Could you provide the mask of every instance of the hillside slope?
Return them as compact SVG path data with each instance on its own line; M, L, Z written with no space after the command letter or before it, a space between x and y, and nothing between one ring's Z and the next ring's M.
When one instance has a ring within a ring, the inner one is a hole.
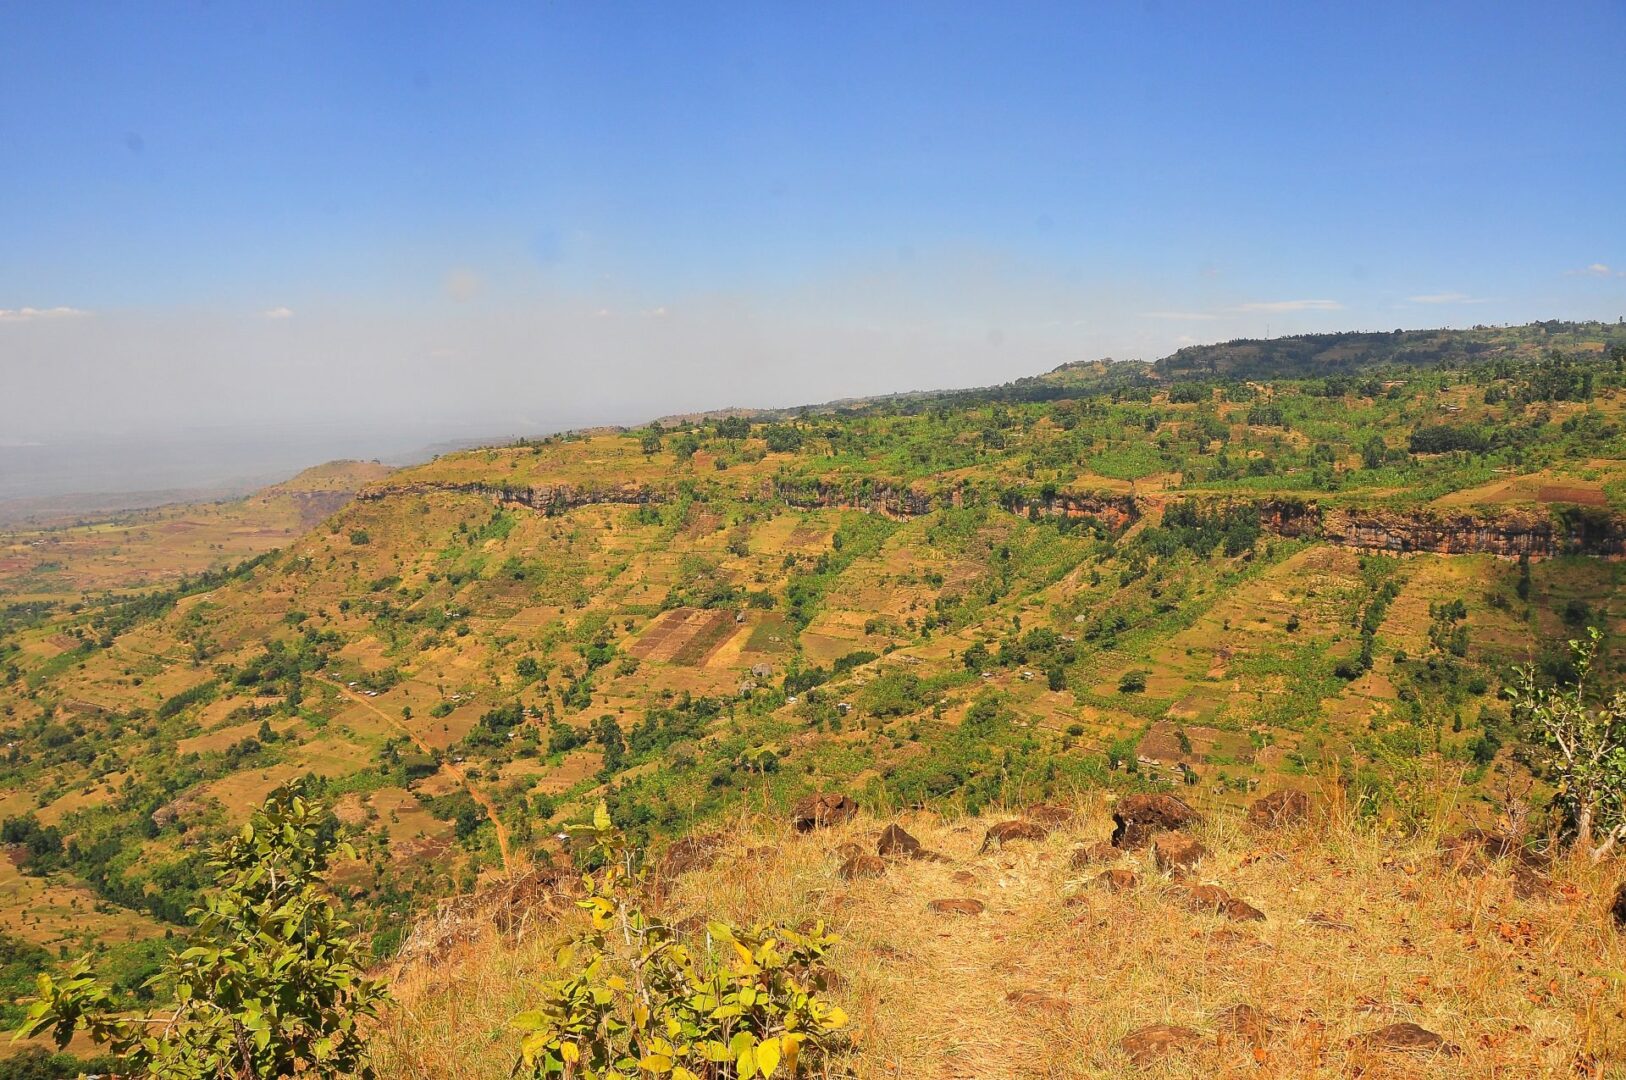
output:
M1431 825L1436 792L1461 788L1453 819L1489 824L1511 787L1543 805L1551 793L1499 691L1519 663L1560 679L1570 670L1566 639L1600 627L1608 671L1620 670L1626 495L1626 360L1599 335L1567 352L1341 378L1156 380L1086 366L1037 377L1030 392L871 405L767 422L735 417L669 430L603 431L454 453L371 481L317 524L248 562L154 591L45 606L11 593L0 623L0 818L10 858L0 862L0 918L9 948L100 952L139 985L206 879L203 854L277 784L305 776L357 839L361 857L338 868L340 895L386 959L412 918L436 902L565 858L555 834L601 799L639 842L682 836L749 805L778 811L815 786L848 790L867 807L927 806L964 814L1084 790L1196 791L1216 810L1334 771L1368 827L1407 834ZM347 479L301 481L312 499L343 498Z
M1258 829L1216 807L1190 834L1210 850L1191 870L1161 870L1152 850L1118 851L1105 842L1113 824L1099 795L1047 804L1035 816L1055 826L1045 838L988 845L989 827L1022 814L993 808L981 819L921 812L856 819L803 836L781 818L742 814L703 836L701 861L652 892L656 912L703 941L705 920L797 926L822 918L839 933L831 997L851 1014L850 1048L833 1062L833 1076L972 1079L1052 1077L1558 1077L1618 1075L1626 1060L1626 1015L1610 975L1626 965L1626 937L1612 931L1603 912L1606 883L1595 871L1487 860L1470 849L1373 833L1324 803L1308 824ZM511 1018L535 1004L536 986L554 971L553 951L583 921L564 892L529 895L517 920L512 909L464 908L424 927L423 953L391 972L402 1002L377 1039L386 1075L492 1080L508 1075L516 1053ZM934 858L895 855L864 864L884 825L901 824ZM1373 1034L1396 1024L1415 1024L1441 1037L1443 1046L1389 1046ZM1186 1041L1165 1052L1140 1032L1153 1024L1184 1028ZM1245 902L1219 911L1203 890L1217 886Z

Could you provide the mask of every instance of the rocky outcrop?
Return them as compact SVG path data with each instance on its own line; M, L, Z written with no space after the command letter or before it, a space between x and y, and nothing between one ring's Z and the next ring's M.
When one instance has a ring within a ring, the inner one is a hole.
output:
M1283 789L1262 797L1254 802L1248 812L1247 821L1257 828L1268 829L1300 824L1309 818L1311 801L1307 793L1292 789Z
M987 830L982 847L983 852L1002 847L1014 841L1036 841L1045 839L1049 830L1043 826L1031 821L1017 819L996 823Z
M880 857L866 854L859 854L845 861L839 869L839 876L845 881L884 877L886 871L886 864Z
M1341 546L1373 551L1545 557L1572 554L1626 558L1626 520L1602 510L1561 510L1553 513L1513 508L1497 512L1445 511L1434 508L1398 509L1324 507L1314 502L1287 498L1254 501L1262 530L1280 537L1314 539ZM903 481L868 480L767 481L759 492L745 497L779 501L794 508L860 510L904 521L944 509L991 502L996 496L962 486L929 491ZM439 491L474 495L551 514L599 504L640 505L665 502L669 492L644 486L514 485L449 481L382 484L359 491L354 498L367 503L398 495ZM1111 532L1125 531L1142 517L1145 509L1133 495L1066 491L1024 492L1016 489L997 496L997 503L1009 512L1031 517L1094 520Z
M1113 813L1115 828L1111 838L1112 845L1121 850L1134 850L1144 847L1152 838L1155 833L1166 830L1177 830L1195 822L1199 816L1190 806L1178 798L1168 794L1131 794L1120 799Z
M807 796L797 802L792 811L792 823L797 832L808 832L814 829L843 823L856 816L858 809L856 802L844 794L830 793L821 793Z
M1192 869L1204 858L1210 854L1208 849L1198 841L1181 833L1170 832L1157 835L1153 840L1155 865L1164 872L1186 871Z
M939 509L960 505L958 491L935 495L901 483L867 480L851 484L832 481L819 481L812 483L776 482L766 486L765 495L799 509L818 509L833 508L862 510L900 519L922 516Z
M1448 1042L1440 1035L1410 1022L1400 1022L1360 1034L1351 1039L1352 1043L1373 1049L1448 1055L1456 1055L1461 1051L1457 1046Z
M1419 508L1410 510L1327 508L1296 500L1270 500L1258 504L1262 528L1279 536L1318 539L1341 546L1375 551L1546 557L1568 554L1626 556L1626 521L1610 514L1597 512L1547 513L1518 509L1487 513Z
M665 501L666 494L647 487L584 487L573 485L496 485L479 482L420 482L403 484L387 484L360 491L355 498L361 501L375 501L395 496L439 492L473 495L494 500L502 504L524 506L544 513L556 513L591 505L609 504L640 505Z
M882 856L898 855L918 857L922 850L918 840L897 824L889 824L880 836L878 843L878 854Z

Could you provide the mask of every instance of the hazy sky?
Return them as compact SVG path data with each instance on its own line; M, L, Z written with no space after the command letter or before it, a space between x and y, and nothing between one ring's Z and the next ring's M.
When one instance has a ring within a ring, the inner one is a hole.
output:
M1311 329L1445 325L1626 314L1626 4L1303 4L962 4L280 3L8 3L0 37L0 443L193 426L341 423L376 429L530 430L731 404L785 404L887 390L986 383L1098 356L1155 358L1186 342Z

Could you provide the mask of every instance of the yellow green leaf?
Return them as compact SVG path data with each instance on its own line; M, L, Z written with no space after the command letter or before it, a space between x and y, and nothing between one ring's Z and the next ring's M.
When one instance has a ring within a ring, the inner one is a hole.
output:
M764 1077L771 1077L778 1065L781 1057L780 1042L775 1037L760 1042L756 1048L756 1066Z

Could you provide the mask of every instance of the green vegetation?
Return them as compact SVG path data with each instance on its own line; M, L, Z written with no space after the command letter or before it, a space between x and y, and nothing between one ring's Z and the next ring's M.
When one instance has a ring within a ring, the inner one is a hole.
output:
M82 958L59 977L40 976L38 996L19 1031L24 1037L49 1032L61 1048L78 1030L115 1050L122 1072L175 1080L231 1075L262 1077L372 1077L359 1021L374 1014L385 993L357 967L349 925L334 913L321 881L334 855L352 854L334 835L333 822L295 788L278 789L233 839L220 847L210 859L217 885L205 898L191 946L171 957L154 981L171 1003L156 1024L115 1011L112 990L92 975L90 962Z
M4 915L12 975L63 953L90 952L121 1008L152 1009L139 990L213 880L206 851L232 838L267 792L288 781L335 803L355 838L356 857L336 859L339 909L371 956L388 957L407 914L511 867L563 862L559 832L599 804L633 845L684 835L746 807L778 811L812 788L847 790L873 808L948 804L973 810L1089 787L1200 785L1205 797L1239 802L1277 773L1343 776L1358 812L1405 828L1441 775L1464 782L1463 817L1485 818L1496 792L1522 781L1572 836L1580 813L1531 707L1512 712L1504 692L1527 662L1538 694L1575 683L1578 659L1555 641L1599 630L1588 708L1597 713L1625 663L1618 615L1626 564L1591 557L1626 545L1626 330L1556 324L1457 333L1338 335L1188 349L1159 364L1071 365L1005 386L554 437L451 454L399 474L272 555L135 592L61 592L82 568L61 559L51 600L0 604L0 832L18 876ZM32 568L41 534L7 550Z
M640 877L632 871L636 856L601 803L589 823L569 830L590 870L584 879L587 895L577 904L590 915L591 927L560 951L559 966L570 974L546 985L542 1003L514 1019L522 1037L519 1067L533 1077L579 1077L590 1080L646 1073L684 1080L732 1080L813 1073L835 1032L847 1024L844 1012L826 1000L825 956L836 940L820 924L804 932L767 925L744 931L713 921L706 934L721 957L684 942L668 925L645 914L632 898Z

